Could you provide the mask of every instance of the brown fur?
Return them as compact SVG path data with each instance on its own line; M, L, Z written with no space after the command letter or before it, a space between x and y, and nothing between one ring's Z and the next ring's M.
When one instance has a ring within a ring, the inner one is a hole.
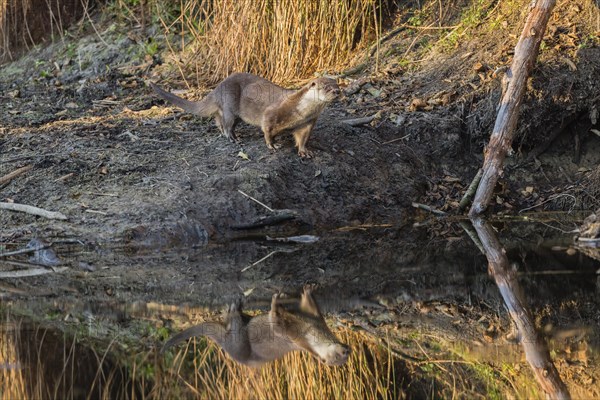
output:
M261 77L246 73L235 73L224 80L202 100L197 102L188 101L164 90L152 83L149 83L159 96L188 112L204 117L214 117L216 124L223 134L232 141L237 140L234 130L237 123L240 119L249 124L261 127L267 146L274 150L273 138L284 131L292 131L300 157L310 157L310 153L306 150L306 143L319 116L327 104L339 95L339 87L333 79L325 78L316 78L297 91L285 89Z
M287 311L279 304L280 294L273 294L270 313L250 317L242 313L238 304L232 304L227 311L224 323L208 322L189 328L174 336L164 345L163 351L180 342L195 336L205 336L216 342L233 359L242 364L253 366L258 366L282 357L289 352L300 350L308 352L326 364L331 365L341 365L345 363L350 353L350 348L339 342L333 333L329 329L312 294L314 286L306 285L303 290L300 303L300 310L296 312Z

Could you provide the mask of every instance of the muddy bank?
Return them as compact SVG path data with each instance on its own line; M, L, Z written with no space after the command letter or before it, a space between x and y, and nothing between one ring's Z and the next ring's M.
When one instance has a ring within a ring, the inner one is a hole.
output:
M143 83L148 77L161 78L157 57L148 58L141 43L118 34L112 26L105 32L108 48L93 34L77 42L52 44L2 68L0 83L3 105L0 173L4 175L27 165L32 170L2 185L2 200L31 205L67 214L68 222L45 221L31 216L8 212L0 213L3 241L25 240L32 235L43 237L74 237L94 242L131 240L159 244L177 240L181 226L192 226L198 239L188 243L198 245L239 235L231 227L252 223L274 214L239 191L276 210L291 210L295 217L268 229L273 234L296 234L318 229L355 225L385 224L404 225L415 214L409 205L415 201L453 212L481 161L482 145L493 121L495 104L500 93L499 80L492 77L492 63L477 70L464 69L469 62L476 63L481 55L468 46L456 54L436 59L414 74L392 69L387 75L345 80L347 96L330 106L320 118L308 145L316 154L312 160L303 160L295 156L291 136L282 135L280 151L268 151L257 128L241 125L238 129L243 145L231 144L221 137L212 122L195 118L165 106ZM510 160L506 180L499 190L494 211L511 212L527 209L590 210L598 207L598 200L583 186L598 162L600 141L588 130L598 122L592 118L600 100L590 95L597 92L600 53L596 47L577 50L577 74L569 70L569 65L549 62L559 56L550 51L544 53L522 114L519 156ZM542 142L545 135L534 134L565 120L571 121L550 144ZM350 127L342 120L380 113L369 126ZM392 48L403 46L408 37L401 36L387 43ZM501 51L488 56L499 63L508 56ZM555 30L551 40L562 37L562 29Z
M72 236L109 240L121 237L130 229L143 225L136 233L179 223L196 224L209 236L224 237L231 226L249 223L271 212L238 192L242 191L275 209L294 210L298 215L296 225L309 227L338 226L386 221L402 222L408 216L404 210L417 196L426 179L419 171L422 166L414 149L394 146L377 146L372 140L386 141L395 137L394 131L377 133L349 127L339 121L345 116L340 104L334 105L322 116L309 143L316 155L310 162L295 156L291 137L282 137L282 150L270 152L256 128L241 125L238 130L243 146L233 145L220 137L210 121L202 121L152 106L161 102L144 86L142 72L132 76L115 71L92 78L84 77L91 71L76 72L76 66L51 79L35 78L36 70L29 69L30 59L8 67L19 72L5 75L2 86L8 112L3 123L5 134L2 143L2 173L27 165L33 165L33 169L25 176L8 183L3 189L3 199L63 212L70 218L68 223L49 222L18 214L2 213L3 224L8 227L35 226L36 231L52 236ZM33 75L31 79L12 79L24 73ZM106 56L109 61L118 47Z

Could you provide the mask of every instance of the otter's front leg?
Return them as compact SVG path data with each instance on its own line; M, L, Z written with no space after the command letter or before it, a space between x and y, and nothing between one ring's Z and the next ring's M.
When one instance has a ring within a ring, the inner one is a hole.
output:
M301 310L306 313L320 319L323 319L321 312L312 294L313 290L315 290L317 286L316 284L308 284L303 286L303 292L301 296L300 307Z
M281 293L276 293L272 295L271 309L269 313L269 317L272 323L276 322L278 318L284 310L280 303L279 305L279 300L285 296Z
M306 144L309 138L313 128L316 122L316 119L311 121L306 125L300 127L295 130L293 134L296 144L298 148L298 153L300 157L305 158L312 158L312 153L306 149Z

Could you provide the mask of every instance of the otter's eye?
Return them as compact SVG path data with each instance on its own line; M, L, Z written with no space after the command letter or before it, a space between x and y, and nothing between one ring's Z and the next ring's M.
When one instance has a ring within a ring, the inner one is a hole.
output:
M311 84L311 88L312 87L316 86L316 82L312 82Z

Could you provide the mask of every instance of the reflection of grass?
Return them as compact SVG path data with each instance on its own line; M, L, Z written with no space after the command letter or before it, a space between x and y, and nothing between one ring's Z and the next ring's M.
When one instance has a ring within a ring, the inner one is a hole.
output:
M486 350L480 347L477 353L472 352L463 342L445 342L441 344L452 357L462 363L471 383L476 382L480 385L480 392L486 393L486 397L492 399L502 399L507 397L520 398L542 398L535 380L527 367L523 366L524 370L521 370L521 366L518 362L519 370L518 372L511 363L497 361L499 348ZM521 348L514 346L506 346L502 349L509 352L508 357L514 359L519 359Z
M19 324L13 329L0 331L0 377L0 400L27 399L66 399L91 397L103 399L122 398L144 398L153 399L176 398L237 399L287 399L364 398L397 399L400 395L396 369L390 352L362 334L345 329L338 333L342 341L351 345L354 351L345 366L331 367L322 364L307 354L294 353L281 360L257 369L238 365L227 357L213 344L202 338L197 338L177 353L158 356L155 350L141 352L129 351L121 357L119 364L115 364L110 354L122 352L115 341L110 343L107 350L99 352L82 347L76 340L60 336L59 344L54 343L49 332L39 328L31 337L19 337Z
M206 351L194 352L197 356L192 361L193 369L186 368L188 355L186 349L179 352L172 361L169 371L181 382L194 397L225 399L287 399L366 398L397 399L400 394L400 388L397 384L397 374L390 352L359 334L348 330L338 333L342 342L348 343L353 347L353 352L346 365L339 367L330 367L322 364L307 354L293 353L281 360L257 369L242 366L224 357L210 344ZM194 345L201 348L206 345L204 339L198 339Z

